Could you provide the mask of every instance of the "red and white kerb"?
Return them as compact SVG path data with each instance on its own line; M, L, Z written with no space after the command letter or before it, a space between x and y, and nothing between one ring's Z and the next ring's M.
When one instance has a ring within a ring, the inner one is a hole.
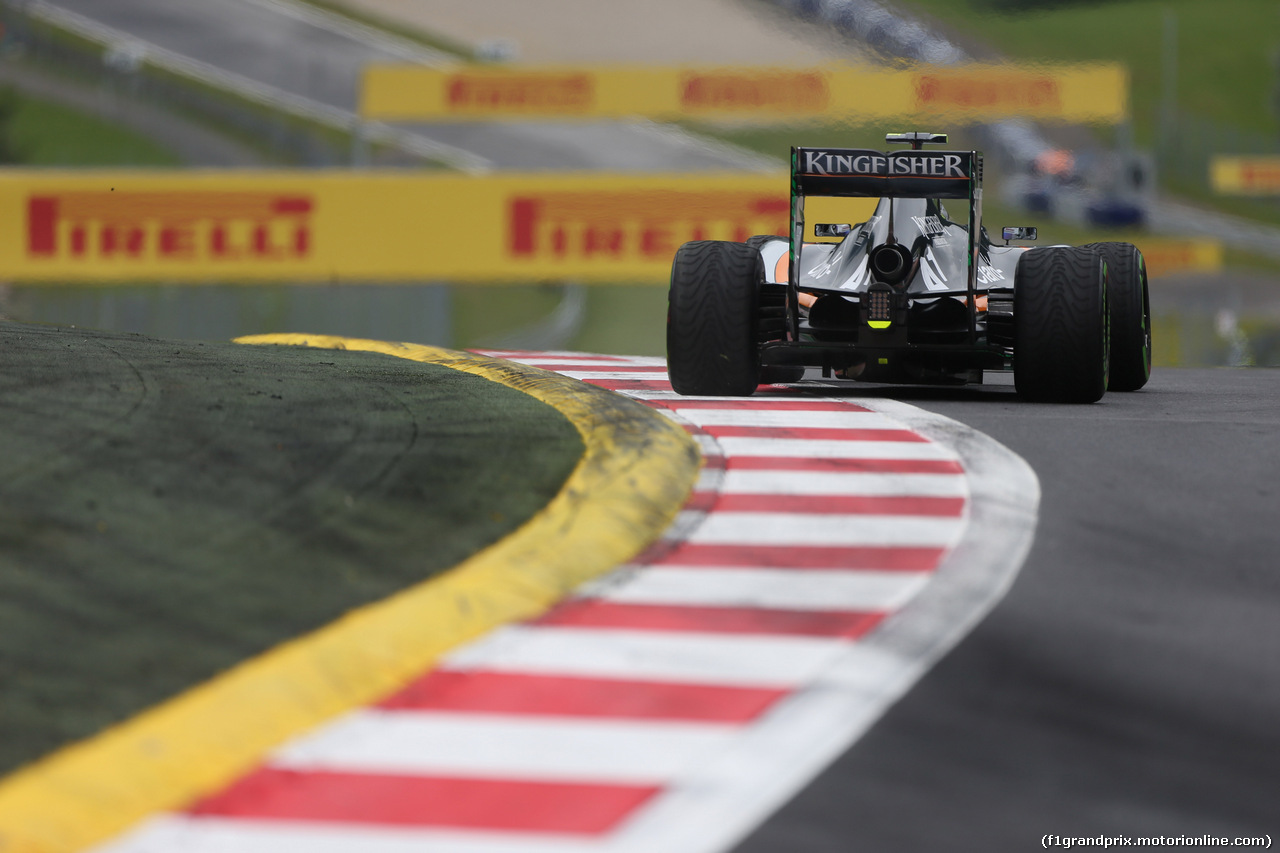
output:
M967 525L968 482L956 455L875 408L812 390L767 386L751 398L693 398L673 394L661 359L557 353L494 353L634 397L683 423L700 444L707 461L695 492L666 537L638 559L585 588L533 622L506 626L456 651L399 692L287 743L247 776L180 813L155 817L99 853L301 853L445 851L457 853L687 852L725 850L789 794L773 781L822 764L844 748L839 714L823 711L824 691L871 691L890 668L863 641L918 596Z

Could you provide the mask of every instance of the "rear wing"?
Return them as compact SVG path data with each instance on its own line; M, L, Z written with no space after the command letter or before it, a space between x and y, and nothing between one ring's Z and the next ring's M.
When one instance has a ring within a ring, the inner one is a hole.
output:
M864 149L792 147L791 174L787 317L791 340L799 340L798 288L804 233L804 201L806 197L845 197L966 199L969 204L969 273L967 287L970 310L970 337L976 339L976 274L978 260L983 168L983 155L976 151L927 151L918 149L887 152ZM902 142L939 141L943 138L922 140L902 138Z
M982 156L976 151L937 151L911 150L888 152L858 149L792 148L791 178L793 194L834 197L910 197L967 199L982 180Z

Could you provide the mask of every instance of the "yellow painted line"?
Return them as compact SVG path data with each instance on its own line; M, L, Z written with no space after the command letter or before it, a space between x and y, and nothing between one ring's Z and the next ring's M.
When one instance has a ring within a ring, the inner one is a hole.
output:
M328 626L280 646L92 738L58 751L0 781L0 853L71 853L112 838L153 813L181 808L253 769L268 752L296 734L348 710L379 700L431 666L444 652L505 623L537 616L581 583L633 557L665 529L692 489L700 462L696 445L678 426L633 400L552 373L485 357L422 346L309 335L269 335L238 339L240 343L297 345L384 353L476 374L532 395L561 411L582 434L586 447L583 457L553 500L518 530L444 574L381 601L355 610Z

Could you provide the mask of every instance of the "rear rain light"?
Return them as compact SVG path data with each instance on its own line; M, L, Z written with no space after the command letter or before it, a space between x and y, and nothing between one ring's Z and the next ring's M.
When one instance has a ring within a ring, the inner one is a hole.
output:
M881 322L889 322L892 318L892 293L885 291L873 291L868 294L867 304L868 310L868 321L872 323Z

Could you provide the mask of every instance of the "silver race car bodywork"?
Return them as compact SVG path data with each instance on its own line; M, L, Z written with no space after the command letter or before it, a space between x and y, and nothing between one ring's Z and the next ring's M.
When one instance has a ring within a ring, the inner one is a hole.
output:
M1035 239L1035 228L1004 228L1003 245L994 244L981 224L983 157L978 151L924 151L924 144L946 141L942 134L889 134L887 141L911 144L910 150L883 152L860 149L792 148L790 236L761 235L742 244L705 241L683 245L673 264L668 323L668 362L675 389L684 393L749 393L759 381L798 381L806 367L821 368L823 375L878 382L948 384L981 383L984 371L1013 371L1020 393L1036 399L1089 402L1108 388L1131 390L1145 383L1150 364L1150 330L1145 269L1139 252L1129 244L1113 243L1033 249L1009 245L1010 240ZM805 200L811 198L878 198L874 213L862 223L817 223L812 234L837 242L806 242ZM1123 377L1117 384L1108 377L1117 357ZM1119 341L1119 356L1112 354L1113 338Z

